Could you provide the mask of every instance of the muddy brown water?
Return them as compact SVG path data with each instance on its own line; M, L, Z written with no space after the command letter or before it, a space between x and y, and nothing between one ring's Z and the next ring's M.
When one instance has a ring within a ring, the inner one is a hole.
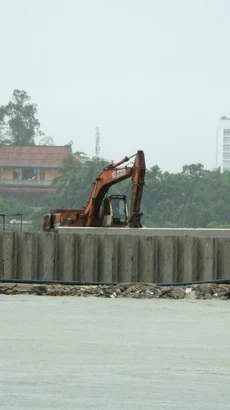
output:
M42 409L117 410L183 409L222 410L230 409L230 354L229 350L230 336L230 305L228 301L212 300L208 301L190 300L144 300L65 297L9 296L0 295L0 408L6 410Z

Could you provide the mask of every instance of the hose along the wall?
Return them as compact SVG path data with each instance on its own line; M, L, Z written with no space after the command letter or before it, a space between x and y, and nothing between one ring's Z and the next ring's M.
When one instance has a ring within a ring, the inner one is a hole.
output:
M47 285L57 285L88 286L113 286L126 284L122 282L97 282L77 281L73 281L51 280L40 280L18 279L13 279L1 278L0 283L13 283L18 284ZM201 281L187 282L165 283L151 283L147 282L146 284L150 284L163 287L174 286L190 286L196 284L230 284L230 279L217 279L219 280ZM140 285L144 283L141 281ZM137 283L139 282L134 282Z

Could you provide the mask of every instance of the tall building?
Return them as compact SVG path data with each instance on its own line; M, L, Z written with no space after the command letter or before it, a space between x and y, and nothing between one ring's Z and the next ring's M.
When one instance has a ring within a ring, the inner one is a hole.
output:
M218 123L217 132L216 158L216 165L217 167L221 167L221 172L229 170L230 172L230 118L225 116L222 116Z

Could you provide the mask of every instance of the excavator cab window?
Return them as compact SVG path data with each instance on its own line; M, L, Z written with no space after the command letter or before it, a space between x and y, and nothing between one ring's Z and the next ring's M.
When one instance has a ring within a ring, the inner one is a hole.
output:
M122 225L126 223L127 216L126 213L126 204L124 198L112 198L111 200L113 212L113 223L116 225Z

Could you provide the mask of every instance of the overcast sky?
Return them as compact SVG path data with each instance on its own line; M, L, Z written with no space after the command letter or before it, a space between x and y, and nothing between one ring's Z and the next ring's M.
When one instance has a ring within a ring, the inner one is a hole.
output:
M0 17L1 53L0 76L1 85L0 105L4 105L10 100L14 89L25 90L38 106L38 116L43 131L54 138L56 145L63 145L73 140L73 151L83 151L92 157L95 152L95 128L99 125L101 134L100 157L117 160L140 149L145 150L148 169L156 163L164 170L175 172L180 170L184 164L201 162L207 169L215 168L216 126L221 115L230 115L230 0L10 0L0 0Z

